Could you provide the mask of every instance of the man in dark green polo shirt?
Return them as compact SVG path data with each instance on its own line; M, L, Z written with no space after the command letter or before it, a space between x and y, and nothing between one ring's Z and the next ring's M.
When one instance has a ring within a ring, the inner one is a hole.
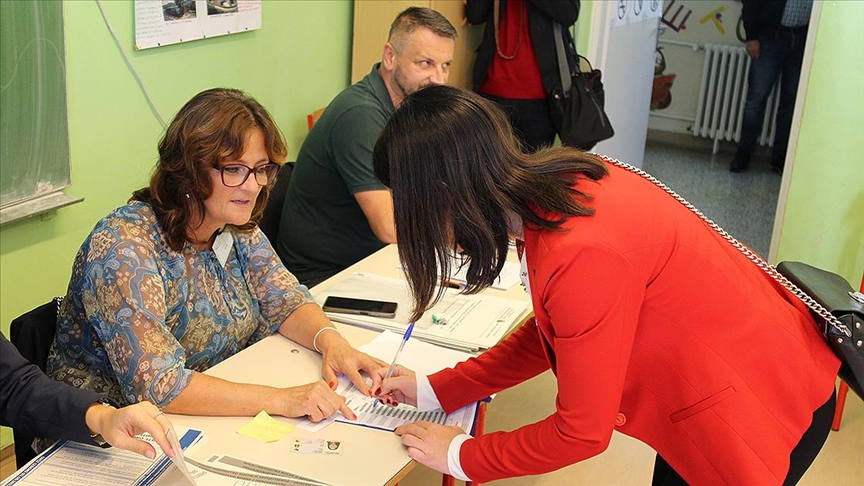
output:
M285 200L276 251L290 271L303 283L311 287L396 240L391 196L388 189L374 176L372 158L374 144L395 107L408 95L427 85L446 83L453 54L457 32L450 22L438 12L427 8L411 7L399 14L392 24L381 62L375 65L367 76L341 93L330 103L301 146Z

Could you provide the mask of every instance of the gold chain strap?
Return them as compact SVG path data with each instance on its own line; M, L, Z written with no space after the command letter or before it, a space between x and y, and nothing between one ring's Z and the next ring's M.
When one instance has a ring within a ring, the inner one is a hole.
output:
M699 217L710 227L752 262L797 297L833 327L848 337L852 338L852 333L847 326L842 323L826 309L805 292L800 289L759 256L728 233L724 229L708 218L699 210L676 192L659 180L641 169L605 156L599 156L605 161L643 177L663 190ZM827 336L827 328L821 331Z

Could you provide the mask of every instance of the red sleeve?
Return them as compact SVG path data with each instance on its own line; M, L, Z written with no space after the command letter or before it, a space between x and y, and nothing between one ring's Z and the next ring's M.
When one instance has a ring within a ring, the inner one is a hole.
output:
M551 326L558 391L555 413L541 421L510 432L494 432L466 442L461 447L460 461L464 471L473 481L486 482L506 477L545 473L586 459L604 451L609 443L618 411L638 317L645 291L645 284L626 257L599 244L586 248L574 245L570 248L557 248L550 252L542 268L538 268L532 281L533 291L542 296L543 308L537 312L541 327L546 316ZM503 375L510 371L497 370Z
M543 352L535 321L532 317L509 337L477 358L472 358L451 369L446 369L429 376L430 383L444 410L449 413L470 403L477 401L536 376L550 367Z

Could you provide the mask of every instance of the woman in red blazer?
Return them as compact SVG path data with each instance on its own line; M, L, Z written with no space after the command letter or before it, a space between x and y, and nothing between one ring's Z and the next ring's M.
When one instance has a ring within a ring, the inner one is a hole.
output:
M793 484L803 475L826 439L833 411L834 384L839 362L820 335L806 308L697 216L653 183L614 162L568 148L554 148L523 156L501 111L476 95L452 87L436 86L411 95L391 118L374 149L376 175L392 189L400 255L415 301L415 321L442 291L436 269L449 276L451 252L459 251L469 259L467 293L476 293L491 284L505 262L511 237L524 244L523 266L536 317L503 342L477 358L426 378L402 369L380 389L382 400L453 410L552 369L558 382L555 414L511 432L493 432L474 439L455 428L419 422L397 429L412 458L457 478L483 482L501 478L544 473L594 456L607 449L613 430L640 439L658 451L653 484Z

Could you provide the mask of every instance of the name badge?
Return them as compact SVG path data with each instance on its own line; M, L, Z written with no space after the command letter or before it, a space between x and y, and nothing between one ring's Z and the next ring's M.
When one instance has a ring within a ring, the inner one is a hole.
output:
M233 245L233 237L230 231L226 230L217 235L213 244L213 250L216 255L218 260L224 268Z
M531 296L530 283L528 273L527 258L525 253L523 250L520 260L520 279L522 283L524 290Z

